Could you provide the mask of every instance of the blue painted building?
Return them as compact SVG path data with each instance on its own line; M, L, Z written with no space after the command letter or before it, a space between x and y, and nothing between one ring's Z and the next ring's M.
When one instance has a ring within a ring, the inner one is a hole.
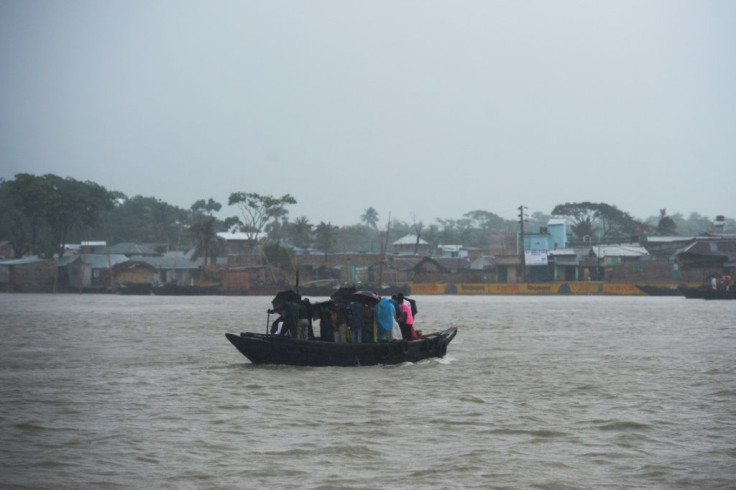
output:
M528 278L531 282L541 282L553 280L553 272L549 266L548 257L550 251L558 249L565 248L570 241L567 231L566 221L563 219L551 219L546 226L541 228L536 232L525 233L523 237L523 245L525 262Z

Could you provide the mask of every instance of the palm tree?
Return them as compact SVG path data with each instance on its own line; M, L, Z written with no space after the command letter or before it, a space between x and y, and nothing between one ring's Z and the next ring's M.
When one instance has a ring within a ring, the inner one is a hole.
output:
M288 235L293 245L304 249L309 248L312 242L312 233L313 225L309 223L308 217L301 216L293 220L295 221L288 226Z
M322 250L325 255L328 253L333 251L337 241L339 228L330 223L320 222L315 229L315 245Z
M207 265L210 254L216 255L220 245L220 240L217 236L215 227L216 219L213 217L208 217L201 221L190 226L189 231L196 243L194 254L194 258L204 257L204 265Z
M360 216L361 222L374 229L377 229L377 224L379 220L378 213L373 207L370 207L365 210L364 214Z

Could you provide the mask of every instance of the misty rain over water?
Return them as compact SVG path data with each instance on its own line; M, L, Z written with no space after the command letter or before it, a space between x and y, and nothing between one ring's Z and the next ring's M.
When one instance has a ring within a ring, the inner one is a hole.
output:
M1 295L0 394L1 486L95 488L106 486L171 488L192 487L243 488L320 488L643 487L726 488L734 482L736 427L735 302L696 302L679 297L551 297L421 296L417 327L429 332L456 325L460 329L445 358L392 366L340 368L255 367L226 341L224 332L265 331L269 297L173 297L101 295L15 295Z

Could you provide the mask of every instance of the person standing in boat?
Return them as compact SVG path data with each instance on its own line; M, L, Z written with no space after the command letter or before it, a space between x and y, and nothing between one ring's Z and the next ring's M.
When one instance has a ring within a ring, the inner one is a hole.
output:
M283 318L280 314L275 321L273 321L271 325L270 331L271 335L282 335L283 323ZM268 310L268 313L274 313L274 310Z
M320 334L320 340L328 342L334 342L335 340L334 334L335 328L334 329L335 321L335 310L333 301L332 300L319 304Z
M374 343L377 341L376 337L377 331L377 327L375 323L374 312L374 308L368 305L364 305L364 326L363 341L367 343Z
M359 301L351 301L349 305L350 313L350 325L352 336L352 343L362 343L363 332L365 323L365 307Z
M335 331L335 343L346 343L349 339L348 331L350 310L348 305L343 302L338 302L336 307L337 311L337 327Z
M413 326L414 322L412 311L409 302L404 299L403 293L399 293L396 298L397 304L398 319L403 338L407 340L412 340L418 338Z
M283 326L280 335L285 336L297 337L297 325L299 317L299 304L291 301L285 301L282 305L275 309L270 311L270 313L279 313L283 318Z
M375 320L378 327L377 338L377 342L386 342L392 339L392 332L394 324L396 320L396 309L394 304L388 297L382 297L375 306L374 312Z
M311 329L312 311L311 303L308 298L304 298L299 304L298 320L297 324L298 328L298 338L301 340L305 340L313 338L312 327Z

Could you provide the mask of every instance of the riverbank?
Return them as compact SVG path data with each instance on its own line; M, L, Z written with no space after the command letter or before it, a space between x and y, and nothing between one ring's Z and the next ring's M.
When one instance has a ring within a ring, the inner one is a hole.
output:
M430 283L408 283L402 286L389 286L376 292L383 296L394 294L399 291L413 295L576 295L641 296L683 296L679 286L695 288L700 286L700 283L613 283L589 281L583 282L500 283L458 283L454 282ZM149 287L138 290L132 289L123 291L103 289L85 289L57 288L56 293L84 293L150 295L180 295L185 296L200 295L204 293L184 290L174 292L168 291L162 292ZM219 288L215 291L209 291L206 295L237 296L271 296L288 286L273 286L266 288L236 289ZM299 289L300 295L308 297L326 297L334 293L334 288L307 288ZM26 291L24 292L53 293L53 289L41 291ZM7 291L0 292L11 293L20 293L25 291Z
M413 283L409 285L410 293L416 295L438 295L449 294L472 295L610 295L633 296L660 295L666 296L681 295L678 289L679 283L612 283L592 281L586 282L556 282L534 283ZM700 284L693 284L694 288ZM691 287L690 283L685 285Z

